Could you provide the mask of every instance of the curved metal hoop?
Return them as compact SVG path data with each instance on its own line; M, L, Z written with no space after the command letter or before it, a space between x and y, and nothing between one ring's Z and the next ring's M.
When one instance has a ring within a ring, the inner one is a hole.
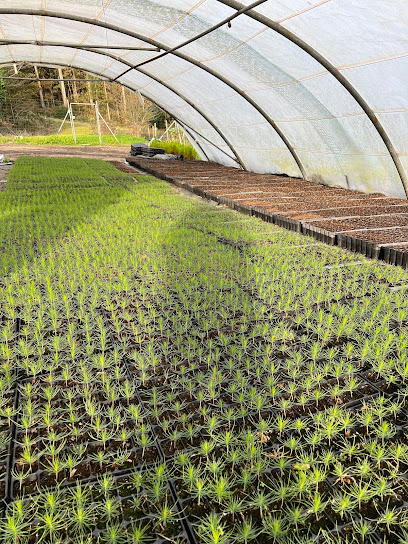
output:
M278 23L261 14L253 10L248 10L245 15L270 28L296 45L313 58L327 70L346 90L356 101L369 119L385 145L392 159L397 170L405 191L406 195L408 199L408 178L400 159L388 134L375 114L363 97L344 75L320 53L301 38ZM216 0L227 6L237 10L241 9L245 6L235 0Z
M174 51L172 54L199 68L208 73L232 89L254 108L265 120L273 129L278 135L287 148L298 167L302 177L306 180L309 180L304 166L296 151L283 132L272 118L255 101L231 81L202 63L179 51ZM134 38L166 51L171 48L162 43L139 34L105 22L77 15L68 14L61 12L42 10L18 8L0 8L0 15L4 14L13 15L24 15L41 16L75 21L108 29Z
M189 133L194 132L201 138L217 149L222 153L226 155L229 159L234 160L226 151L212 142L206 137L200 133L195 129L189 126L186 122L179 119L176 116L161 105L157 104L160 108L170 116L176 119L177 123L183 127L188 129ZM121 85L126 88L133 92L137 92L145 98L151 100L149 96L144 93L125 84L116 82L119 85ZM86 70L82 67L72 65L70 67L85 71L91 75L99 78L102 74L86 69ZM206 159L210 161L209 157L207 155L200 144L196 142ZM68 65L53 62L51 65L64 68ZM50 63L36 63L37 66L50 66ZM6 66L12 64L10 61L6 63L0 63L0 66ZM104 79L103 81L111 82L116 83L109 79Z

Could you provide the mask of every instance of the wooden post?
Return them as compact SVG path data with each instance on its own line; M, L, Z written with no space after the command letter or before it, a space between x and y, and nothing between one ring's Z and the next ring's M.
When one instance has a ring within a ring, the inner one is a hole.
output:
M68 107L68 103L67 98L65 83L64 81L62 69L60 68L58 68L58 72L59 76L61 91L63 102L65 107Z
M41 106L42 109L45 109L44 95L43 94L42 84L39 78L39 73L38 68L35 64L34 66L35 73L37 80L38 87L39 89L39 94Z

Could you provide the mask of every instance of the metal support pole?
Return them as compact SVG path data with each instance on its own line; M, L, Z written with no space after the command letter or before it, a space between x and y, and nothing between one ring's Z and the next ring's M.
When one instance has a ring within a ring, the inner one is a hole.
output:
M161 136L159 139L160 142L167 133L168 133L171 128L176 122L174 119L173 122L168 126L166 130Z
M101 129L99 115L98 101L96 100L95 99L94 108L95 106L96 117L97 127L99 139L99 144L102 145Z
M119 143L119 141L115 134L113 132L108 124L98 109L98 114L101 119L117 142Z
M277 22L251 9L246 12L247 16L268 27L296 45L320 64L335 78L354 99L359 105L365 113L377 132L384 144L393 161L402 183L407 197L408 197L408 178L400 158L386 130L374 112L364 98L346 77L342 73L337 67L332 64L329 60L301 38ZM217 0L221 3L234 9L238 10L244 7L241 3L234 0Z
M64 118L57 132L57 136L59 134L69 114L69 108L68 108Z
M72 106L71 103L68 102L68 108L70 119L72 134L75 145L77 142L76 135L74 123L74 118L72 110Z

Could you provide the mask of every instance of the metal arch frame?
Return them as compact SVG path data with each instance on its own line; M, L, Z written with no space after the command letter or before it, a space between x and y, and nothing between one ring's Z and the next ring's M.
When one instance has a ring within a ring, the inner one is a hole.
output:
M173 47L161 53L155 57L146 60L134 66L136 68L164 57L171 53L188 45L213 32L224 25L230 22L239 16L256 7L261 4L266 2L268 0L256 0L256 1L247 6L244 6L235 13L197 35L176 46ZM114 81L126 74L130 70L129 69L115 78Z
M100 45L85 45L68 43L63 45L67 47L74 47L79 50L84 49L91 47L95 49L124 50L129 51L154 52L160 52L160 48L156 47L145 48L141 47L128 46ZM34 45L47 45L51 46L54 45L53 42L40 41L34 40L26 41L22 42L18 40L8 40L0 38L0 45L17 45L21 44Z
M231 81L202 63L178 51L174 51L172 54L199 68L208 73L232 89L254 108L265 120L272 128L280 138L287 148L300 171L301 175L305 180L309 180L304 166L296 151L285 135L273 119L255 101ZM166 51L171 48L153 39L144 37L139 34L105 22L86 17L59 12L43 10L16 8L0 8L0 15L17 15L40 16L53 18L70 20L103 28L129 36Z
M145 48L141 47L127 46L99 45L86 45L67 43L66 46L69 47L74 47L79 50L84 49L91 47L94 49L123 50L128 51L155 52L159 52L161 48L155 47ZM53 42L40 41L34 40L30 40L23 42L16 40L7 40L0 37L0 45L16 45L20 44L35 45L40 45L38 44L53 46Z
M346 90L357 102L369 119L384 143L392 159L397 170L405 191L406 195L408 199L408 178L400 159L388 134L377 117L364 98L343 74L327 59L320 53L301 38L280 24L267 17L252 10L248 10L245 15L270 28L296 45L313 58L327 70ZM241 3L235 0L216 0L219 2L233 9L239 10L244 7Z
M247 171L246 166L240 158L234 147L229 140L210 118L197 106L184 95L180 93L171 86L145 71L139 68L135 68L136 71L148 77L172 92L185 102L204 118L207 123L212 127L227 145L235 157L236 162L240 165L243 170ZM120 62L131 67L131 63L112 54L106 53L101 53L90 48L86 48L87 51L98 54L102 54L118 62ZM118 81L122 75L118 78L116 77L111 80L113 83Z
M100 74L91 70L81 67L73 65L74 66L68 66L65 64L40 62L36 66L53 67L61 67L65 68L70 67L82 70L96 77L100 78L101 81L116 83L126 88L135 93L138 93L145 98L153 102L154 102L149 96L138 89L135 89L128 85L123 83L114 82L108 78L102 79ZM171 112L162 106L155 102L157 106L177 121L177 123L185 129L186 128L194 133L224 154L231 160L235 160L228 153L199 132L194 128L189 126L186 122L179 119ZM207 160L211 162L208 156L199 143L194 139L200 149ZM6 62L4 63L0 63L0 66L7 66L13 64L13 62ZM16 62L22 62L21 60ZM34 78L33 81L37 81Z
M163 82L159 79L141 69L135 69L135 70L148 77L172 92L191 107L210 125L226 144L231 151L235 159L231 158L236 161L243 170L247 171L247 168L239 156L234 147L229 140L210 118L197 106L186 97L174 89L168 84ZM128 66L132 66L131 63L111 53L104 52L83 46L81 49L95 54L104 56ZM48 43L44 45L39 40L35 45L39 47L66 47L72 49L77 49L73 44L68 45L57 43ZM109 79L101 74L99 76L102 80L120 83L117 77ZM32 42L17 41L12 43L14 45L23 45L32 44ZM0 42L0 46L10 45L10 43L5 44Z

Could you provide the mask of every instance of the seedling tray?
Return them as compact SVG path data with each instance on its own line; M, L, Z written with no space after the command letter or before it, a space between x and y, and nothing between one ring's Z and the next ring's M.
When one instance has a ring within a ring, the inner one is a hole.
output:
M280 178L280 186L274 184L275 176L265 176L270 184L264 185L265 175L249 174L244 178L251 181L255 192L263 187L266 195L270 195L271 201L263 200L262 205L255 200L239 198L239 202L233 198L223 196L228 190L239 197L249 191L243 184L244 179L240 172L236 176L230 190L224 181L215 195L211 190L224 170L224 178L234 178L229 168L219 166L215 168L204 165L198 170L188 164L164 166L156 161L148 163L129 157L127 162L177 186L184 188L201 197L209 199L242 213L254 216L287 229L304 234L331 245L336 245L373 259L381 259L390 264L396 264L405 268L408 267L408 259L405 251L396 249L386 250L381 245L382 225L406 226L406 221L402 218L392 219L395 213L408 213L408 204L380 195L367 195L323 186L318 190L314 184L288 178ZM361 233L345 234L341 233L341 222L324 221L321 216L336 218L336 213L346 217L352 215L354 222L348 223L352 228L354 224L362 228ZM402 242L408 242L407 230L397 228L391 234ZM287 202L280 200L281 204L268 209L268 205L273 203L276 194L293 196ZM371 229L373 237L378 232L378 242L367 240L364 234L364 225ZM301 184L304 198L295 203L293 199L297 193L295 188ZM336 198L340 207L342 202L357 208L335 208ZM308 216L312 219L320 219L320 222L308 223ZM329 198L323 195L331 193L335 197ZM375 223L378 227L377 231L372 227ZM208 175L204 175L207 167ZM318 224L323 220L322 227Z

